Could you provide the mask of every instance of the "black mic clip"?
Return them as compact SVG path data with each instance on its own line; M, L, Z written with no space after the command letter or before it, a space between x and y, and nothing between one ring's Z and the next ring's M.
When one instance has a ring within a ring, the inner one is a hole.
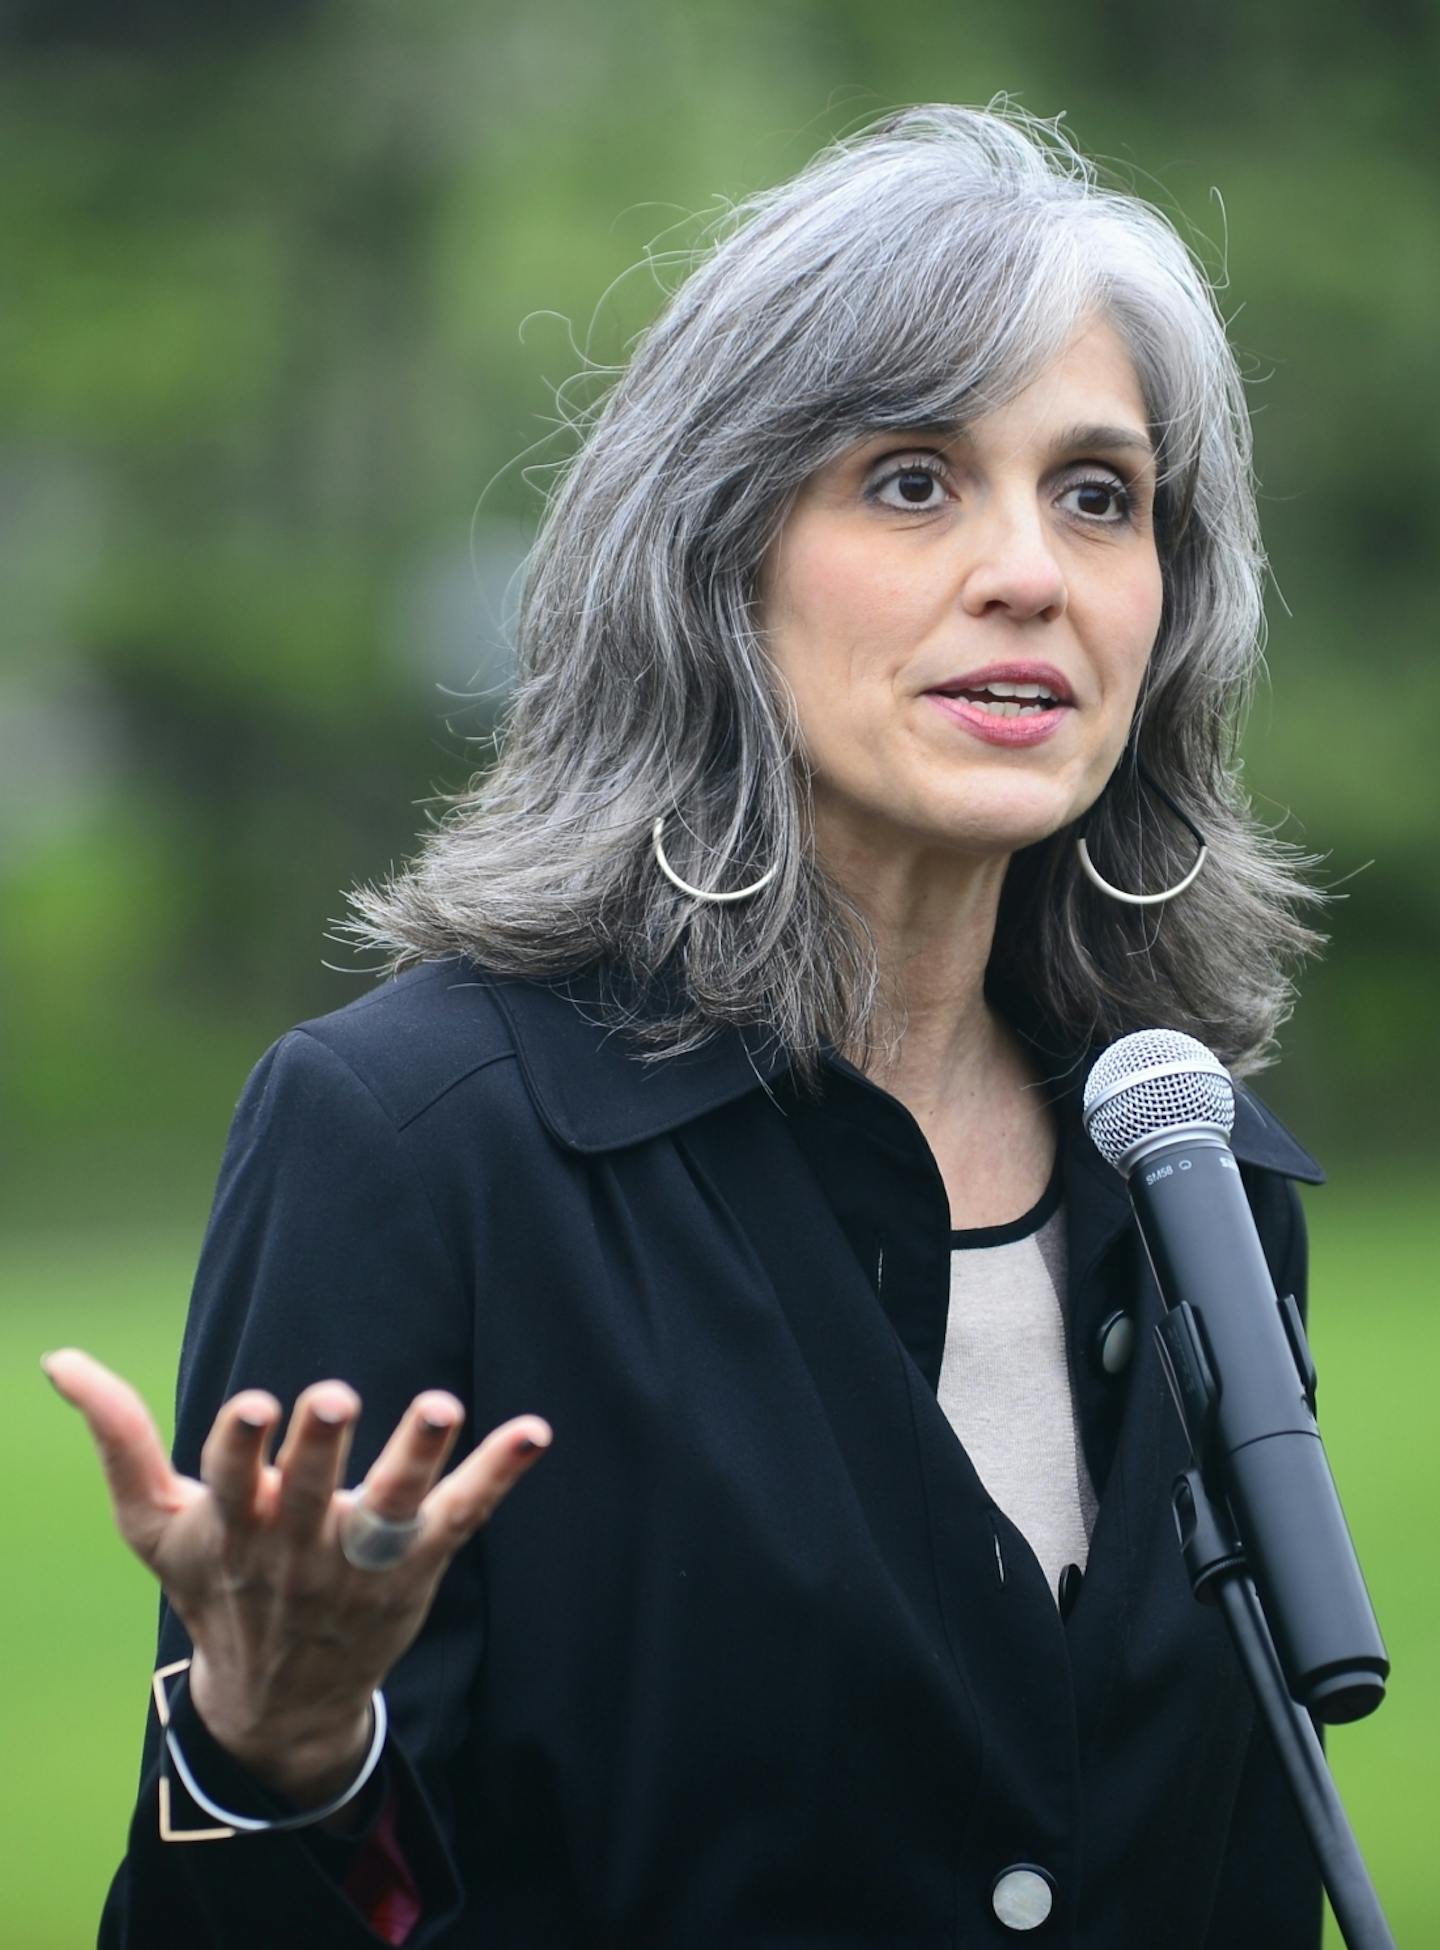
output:
M1155 1332L1163 1373L1191 1452L1192 1466L1177 1476L1172 1487L1172 1504L1180 1545L1194 1596L1203 1603L1214 1604L1216 1595L1212 1582L1217 1576L1245 1568L1245 1553L1215 1467L1216 1418L1220 1388L1206 1342L1202 1320L1188 1302L1182 1301L1165 1313ZM1277 1304L1306 1403L1314 1414L1318 1376L1295 1297L1287 1292Z
M1212 1581L1222 1574L1244 1569L1245 1557L1226 1500L1215 1481L1212 1458L1219 1389L1199 1318L1187 1302L1181 1302L1165 1314L1155 1331L1163 1372L1191 1452L1192 1466L1176 1477L1172 1490L1173 1511L1185 1565L1195 1598L1212 1605L1217 1595Z

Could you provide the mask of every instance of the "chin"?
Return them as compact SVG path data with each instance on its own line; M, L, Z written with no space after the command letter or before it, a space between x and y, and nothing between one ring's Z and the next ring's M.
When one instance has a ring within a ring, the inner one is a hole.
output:
M859 845L866 853L907 853L916 849L998 861L1048 840L1082 815L1094 797L1060 789L1054 779L1016 777L957 780L952 772L939 780L906 780L909 789L882 802L877 792L817 794L817 815L833 841Z
M988 800L983 805L967 804L944 813L931 830L959 849L988 856L1007 856L1044 842L1081 815L1068 799L1061 803L1050 793L1007 792L999 801Z

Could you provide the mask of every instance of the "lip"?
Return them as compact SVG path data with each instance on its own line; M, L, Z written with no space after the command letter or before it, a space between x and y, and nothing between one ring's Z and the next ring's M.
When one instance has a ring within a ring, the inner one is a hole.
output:
M990 682L1033 683L1040 685L1061 705L1073 705L1073 691L1068 681L1056 667L1044 662L1020 661L996 662L945 680L929 689L930 694L985 688Z
M947 680L923 694L957 724L984 743L1004 747L1025 747L1042 743L1056 732L1073 706L1073 693L1067 679L1052 665L1035 662L1009 662L992 664ZM991 682L1040 684L1056 701L1052 709L1007 718L996 716L953 692L984 688Z

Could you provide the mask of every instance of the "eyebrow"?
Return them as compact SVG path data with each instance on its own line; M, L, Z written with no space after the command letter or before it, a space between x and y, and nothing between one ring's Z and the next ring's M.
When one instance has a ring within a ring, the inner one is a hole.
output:
M1053 451L1084 449L1130 452L1153 461L1157 458L1157 450L1151 437L1139 427L1118 423L1078 423L1061 430L1050 444ZM965 423L957 420L919 423L904 429L895 429L895 433L905 432L921 439L969 439L969 429ZM878 429L867 438L876 439L884 437L890 430Z
M1156 459L1156 447L1148 434L1133 426L1118 424L1078 424L1062 431L1052 445L1057 449L1091 448L1134 452L1152 460Z

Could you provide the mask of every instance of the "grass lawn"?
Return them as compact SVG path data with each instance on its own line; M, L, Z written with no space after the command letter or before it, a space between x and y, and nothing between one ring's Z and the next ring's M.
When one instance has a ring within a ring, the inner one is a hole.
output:
M8 1675L0 1732L7 1764L0 1772L0 1831L7 1839L6 1940L21 1950L73 1950L90 1943L111 1869L122 1851L148 1694L155 1602L150 1583L114 1537L81 1423L51 1394L34 1362L46 1346L80 1343L130 1376L166 1418L197 1228L158 1238L85 1237L13 1242L0 1249L0 1378L8 1569L3 1606ZM1342 1792L1399 1942L1423 1945L1440 1930L1440 1854L1435 1845L1440 1734L1440 1620L1427 1538L1434 1517L1437 1471L1428 1430L1440 1350L1434 1189L1423 1176L1362 1182L1353 1174L1308 1197L1314 1243L1313 1318L1326 1440L1395 1667L1389 1698L1373 1720L1332 1732L1330 1751Z

